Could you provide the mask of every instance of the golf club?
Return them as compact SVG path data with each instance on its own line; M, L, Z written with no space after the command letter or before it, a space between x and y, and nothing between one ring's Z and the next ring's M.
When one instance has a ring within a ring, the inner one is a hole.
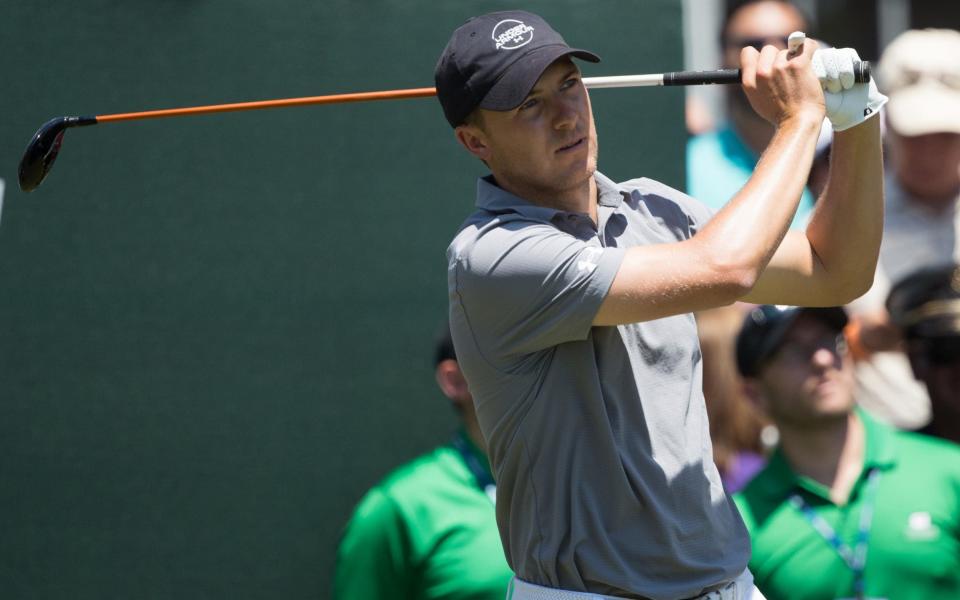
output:
M29 192L37 188L47 176L61 149L65 132L68 128L95 125L100 123L193 115L297 106L414 98L434 96L436 92L435 88L414 88L398 90L352 93L201 106L106 115L59 117L50 120L41 126L28 144L20 161L18 174L21 191ZM710 71L686 71L620 76L592 77L582 79L585 85L589 89L600 88L721 84L738 84L742 80L739 68ZM870 82L870 64L866 60L854 64L856 82L861 83Z

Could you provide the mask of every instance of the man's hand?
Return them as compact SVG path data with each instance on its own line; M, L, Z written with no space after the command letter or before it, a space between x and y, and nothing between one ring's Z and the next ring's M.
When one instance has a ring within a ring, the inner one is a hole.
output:
M776 126L800 115L822 121L825 111L824 95L819 82L810 67L811 60L817 47L816 42L808 40L802 45L802 52L793 55L786 50L779 50L773 46L766 46L759 52L750 46L741 50L742 86L751 104L758 114Z
M887 97L879 92L872 78L869 83L855 84L853 64L861 59L853 48L831 49L816 50L811 60L811 65L825 92L826 114L832 124L835 131L843 131L859 124L878 113L880 108L886 103Z

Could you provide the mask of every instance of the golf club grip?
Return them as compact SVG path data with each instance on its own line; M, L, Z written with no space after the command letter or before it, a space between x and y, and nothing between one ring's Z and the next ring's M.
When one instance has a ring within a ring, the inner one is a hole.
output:
M725 69L712 71L684 71L663 73L663 86L671 86L701 85L718 84L741 84L741 69ZM871 66L869 61L859 61L853 63L855 82L860 83L868 83L871 79Z

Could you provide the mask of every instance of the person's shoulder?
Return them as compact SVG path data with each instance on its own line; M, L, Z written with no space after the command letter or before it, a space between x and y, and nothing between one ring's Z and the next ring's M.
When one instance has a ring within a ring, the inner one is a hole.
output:
M644 177L624 181L618 184L619 188L626 194L629 199L628 204L636 208L644 205L655 216L664 217L672 213L691 219L696 223L701 225L712 217L713 211L700 201L679 190L659 181Z
M455 475L459 459L455 449L449 446L441 446L431 451L421 455L395 468L386 475L375 487L383 494L395 498L401 498L418 497L426 494L430 494L433 489L443 484Z
M922 433L909 431L904 431L890 428L899 452L922 458L924 462L931 462L952 467L952 470L960 474L960 445L953 442Z
M423 515L435 512L437 499L454 497L470 489L469 472L455 449L450 446L441 446L396 467L365 492L354 508L348 529L352 531L367 531L381 527L406 527L420 522Z
M466 221L448 246L447 251L448 268L457 272L480 273L485 274L505 256L529 242L537 242L546 238L569 237L548 222L534 215L527 215L514 212L502 213L493 213L480 209Z
M622 191L630 193L635 191L642 194L662 194L668 196L676 195L687 196L683 192L657 180L646 177L638 177L621 182L617 184Z

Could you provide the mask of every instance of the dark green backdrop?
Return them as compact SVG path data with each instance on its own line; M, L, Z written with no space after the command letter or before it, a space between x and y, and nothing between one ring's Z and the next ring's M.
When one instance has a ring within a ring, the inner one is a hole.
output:
M178 0L5 1L1 29L0 176L7 182L0 236L0 596L6 598L327 598L339 529L362 492L395 465L445 439L456 421L432 382L431 338L446 309L445 245L473 203L474 180L483 166L458 149L434 99L288 109L97 126L68 132L58 163L43 186L29 196L16 189L16 165L27 140L50 117L353 91L430 86L433 65L450 32L470 14L517 6L500 2ZM525 3L551 20L569 40L605 57L587 76L681 69L680 2L668 0L539 1ZM601 142L601 169L618 180L647 174L679 186L682 181L683 114L681 90L598 90L592 94Z

